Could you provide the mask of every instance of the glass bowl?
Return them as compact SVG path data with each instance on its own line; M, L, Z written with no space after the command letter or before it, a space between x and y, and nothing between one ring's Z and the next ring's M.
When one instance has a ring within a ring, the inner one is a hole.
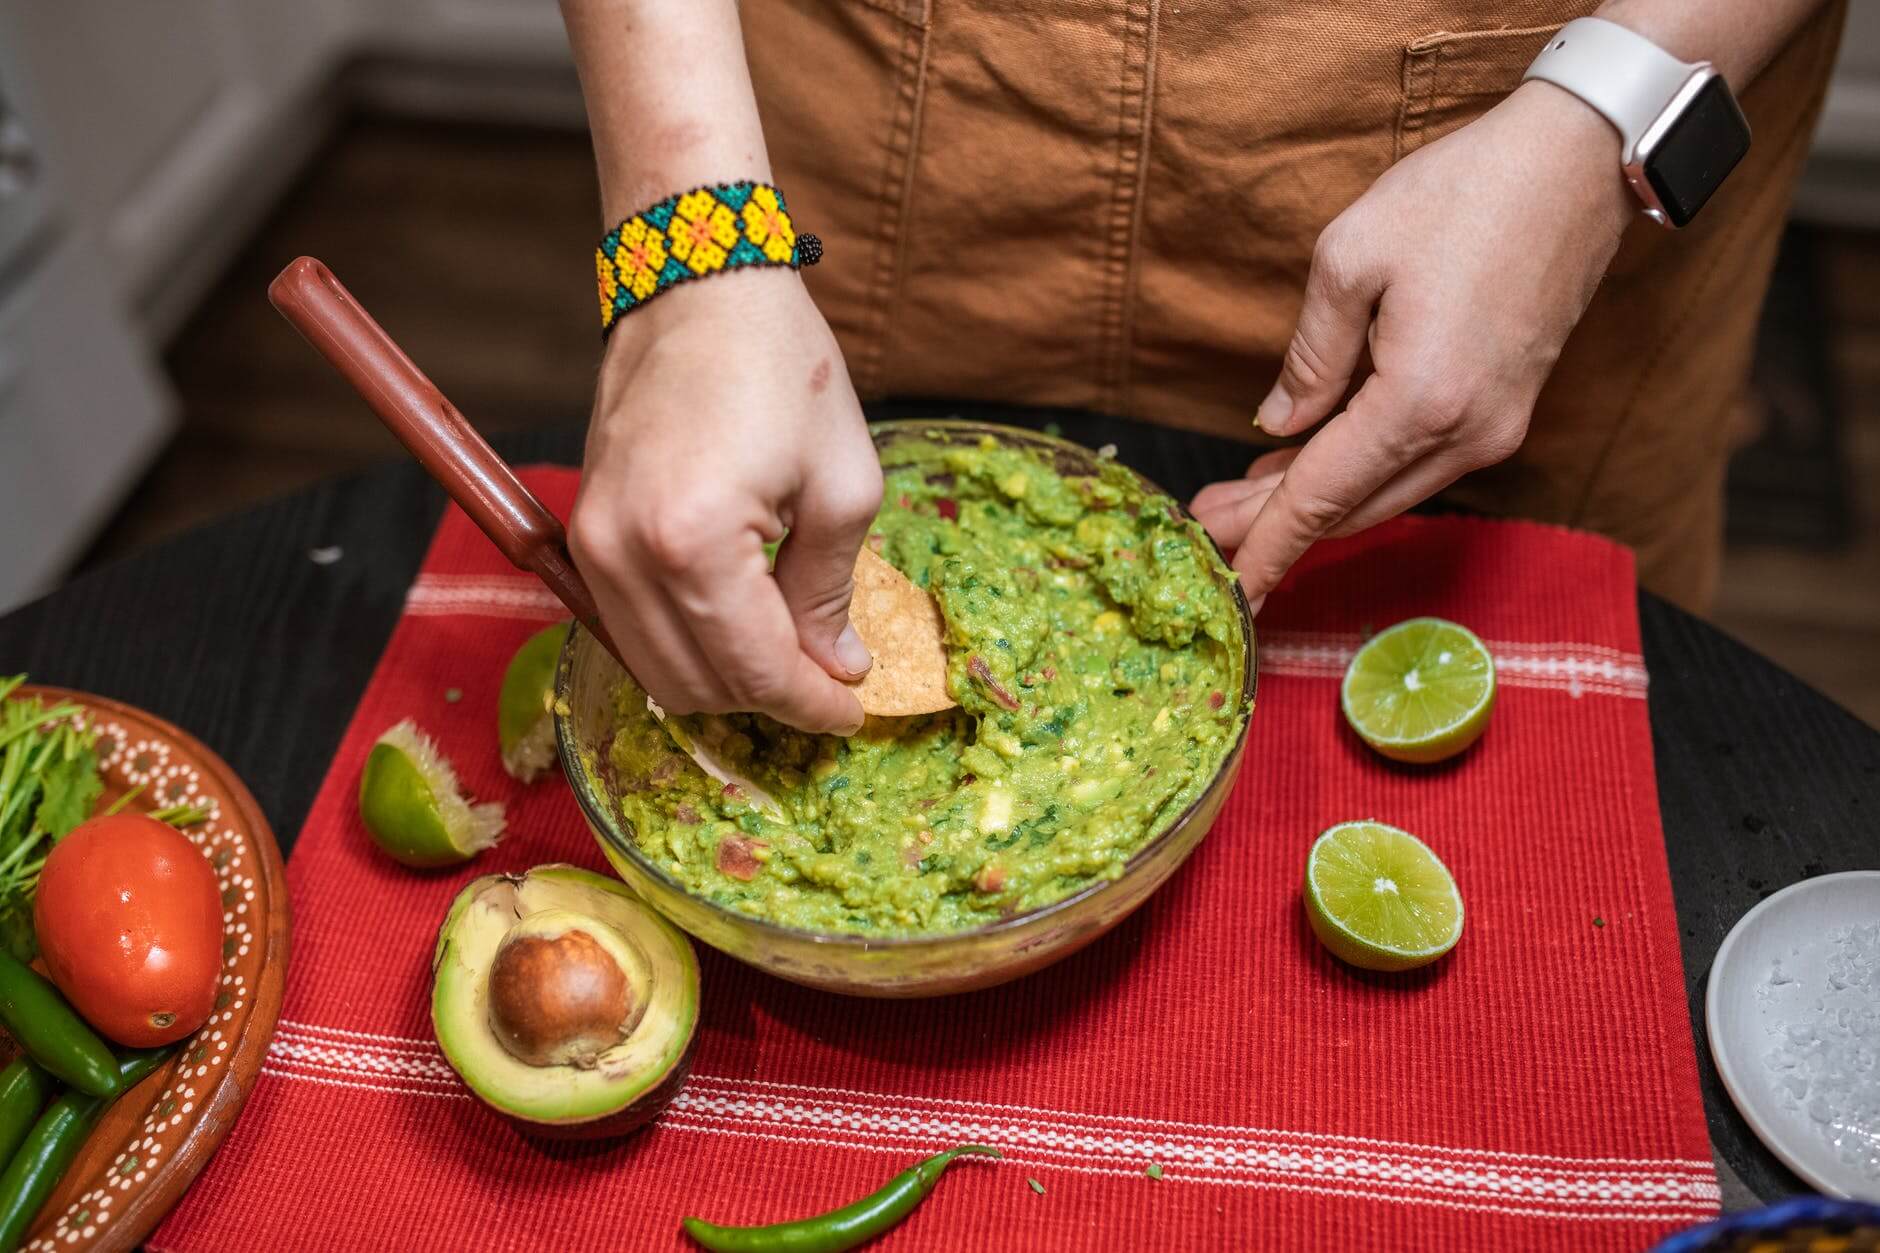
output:
M649 904L689 934L730 956L785 979L831 992L872 997L924 997L970 991L1018 978L1072 954L1116 925L1168 879L1210 830L1239 770L1255 698L1256 675L1254 633L1246 599L1237 580L1222 578L1237 609L1242 633L1239 725L1230 750L1205 791L1173 821L1135 852L1118 878L1099 881L1053 903L967 931L888 937L806 931L746 915L690 893L643 854L628 832L605 764L614 726L612 692L624 676L620 667L584 629L571 630L557 669L555 722L562 769L602 850L624 881ZM1062 474L1094 474L1099 455L1072 442L1032 431L979 422L916 420L875 424L871 429L880 451L906 440L972 445L987 436L1047 460ZM1149 481L1137 476L1145 491L1175 503Z

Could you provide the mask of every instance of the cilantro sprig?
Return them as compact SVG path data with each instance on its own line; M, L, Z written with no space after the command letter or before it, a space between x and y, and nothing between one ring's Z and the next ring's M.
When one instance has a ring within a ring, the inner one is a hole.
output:
M38 698L10 699L26 676L0 679L0 944L24 960L32 955L31 905L33 891L50 846L89 816L104 788L97 764L96 731L79 723L80 706L70 702L48 702Z

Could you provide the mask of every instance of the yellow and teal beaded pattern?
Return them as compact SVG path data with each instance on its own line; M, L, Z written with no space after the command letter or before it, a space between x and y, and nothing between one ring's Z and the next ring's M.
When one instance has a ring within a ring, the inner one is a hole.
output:
M603 334L623 316L677 283L751 265L797 268L797 235L780 191L774 186L746 181L702 187L666 199L627 219L604 237L595 253Z

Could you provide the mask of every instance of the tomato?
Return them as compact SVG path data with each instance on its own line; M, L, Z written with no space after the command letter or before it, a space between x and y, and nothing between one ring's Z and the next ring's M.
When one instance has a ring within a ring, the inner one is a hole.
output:
M99 1032L128 1047L152 1047L180 1039L202 1026L213 1006L222 957L222 908L214 869L190 840L165 822L129 813L90 819L54 845L41 874L34 915L37 940L50 977L81 1015Z

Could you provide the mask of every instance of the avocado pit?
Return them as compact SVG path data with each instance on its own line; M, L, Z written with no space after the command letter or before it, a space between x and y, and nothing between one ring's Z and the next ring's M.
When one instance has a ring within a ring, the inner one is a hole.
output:
M489 971L489 1020L499 1042L518 1060L536 1067L567 1065L592 1070L600 1054L624 1041L637 1024L646 1004L645 987L635 988L627 971L639 963L622 960L622 940L605 925L565 910L551 910L525 918L510 928L499 945Z

